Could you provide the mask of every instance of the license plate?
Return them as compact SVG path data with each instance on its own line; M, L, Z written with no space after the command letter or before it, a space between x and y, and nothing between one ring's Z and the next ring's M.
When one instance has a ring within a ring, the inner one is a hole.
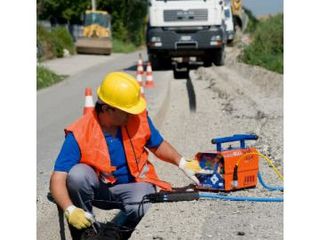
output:
M191 36L181 36L181 40L184 41L188 41L192 39Z

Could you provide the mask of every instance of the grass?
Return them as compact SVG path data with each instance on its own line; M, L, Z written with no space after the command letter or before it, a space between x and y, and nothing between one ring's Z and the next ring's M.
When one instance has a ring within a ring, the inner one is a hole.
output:
M71 54L75 52L73 40L72 40L71 36L65 28L61 27L54 28L51 32L47 31L43 26L38 25L37 32L37 47L39 47L40 52L38 57L38 61L40 62L47 59L53 59L58 57L63 57L63 49L68 49ZM61 81L67 77L65 76L61 76L46 68L39 63L37 66L37 90L50 86ZM117 39L113 39L113 47L112 51L116 53L129 53L134 51L138 48L132 43L126 43Z
M269 70L280 73L283 73L283 14L279 14L269 18L265 20L262 20L257 23L256 28L252 35L253 39L252 43L247 47L244 50L241 56L240 55L240 60L248 64L261 66Z
M75 49L72 37L66 28L62 27L56 27L49 31L42 26L41 25L37 25L37 47L38 45L40 51L40 55L38 56L38 60L40 61L48 59L59 58L63 57L63 50L66 49L68 50L70 54L74 54L75 50Z
M63 55L63 50L64 48L68 50L71 53L69 54L74 54L75 52L75 48L72 36L70 34L66 28L62 27L54 27L51 33L56 44L61 50L62 48L62 57Z
M62 76L58 75L52 71L40 65L38 65L37 68L37 90L50 86L63 80L66 76Z
M134 51L138 48L132 43L126 43L120 40L113 38L112 43L112 52L119 53L129 53Z
M259 21L253 14L251 10L244 8L244 11L248 17L248 22L247 26L245 30L245 33L252 33L256 30L257 24L258 26Z

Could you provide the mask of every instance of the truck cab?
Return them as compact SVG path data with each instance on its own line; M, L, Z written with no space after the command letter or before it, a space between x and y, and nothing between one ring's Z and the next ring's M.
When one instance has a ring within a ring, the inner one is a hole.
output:
M227 38L226 35L224 20L224 0L148 0L148 20L146 41L149 59L153 65L170 65L172 60L176 58L186 59L192 57L203 62L208 65L213 63L217 65L223 65L225 55L224 50Z

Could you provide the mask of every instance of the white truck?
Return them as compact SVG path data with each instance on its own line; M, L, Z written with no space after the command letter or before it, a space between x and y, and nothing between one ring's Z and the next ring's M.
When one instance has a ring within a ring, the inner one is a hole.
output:
M177 58L185 62L191 58L197 61L202 61L204 65L210 66L213 62L216 66L224 65L225 53L225 47L227 39L225 30L224 15L224 0L148 0L148 20L146 42L149 59L154 67L158 66L165 67L170 66Z
M225 18L226 30L227 38L227 42L230 43L234 40L235 31L234 28L234 24L233 17L230 0L225 0L224 12Z

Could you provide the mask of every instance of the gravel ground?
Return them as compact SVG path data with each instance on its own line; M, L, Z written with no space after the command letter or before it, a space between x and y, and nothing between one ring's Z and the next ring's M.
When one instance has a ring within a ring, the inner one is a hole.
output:
M162 107L156 123L162 134L180 152L187 157L192 157L195 153L214 149L210 139L216 137L227 136L239 133L255 133L260 137L258 141L252 143L258 150L272 159L279 170L283 173L283 76L260 68L243 64L237 62L236 58L240 51L239 47L227 48L227 56L226 65L222 67L199 68L190 72L190 79L169 80L169 93L162 93L168 98L163 102L166 106ZM283 203L275 203L230 202L214 200L200 200L200 201L154 204L140 223L130 239L140 240L159 239L167 240L180 239L215 239L219 240L226 239L266 239L277 240L283 238ZM172 183L176 187L184 187L192 182L176 167L160 161L151 156L151 159L154 163L161 178ZM280 197L282 193L268 192L258 184L257 188L233 193L231 195L238 196ZM272 170L267 165L264 160L260 160L260 169L266 182L271 185L282 185ZM115 210L107 212L96 211L97 219L109 220L119 211ZM169 71L163 72L154 72L155 77L159 76L171 79ZM79 70L75 68L74 72L67 68L68 72L63 73L69 75L77 74ZM82 59L75 59L73 65L81 66ZM148 101L158 102L157 98ZM97 64L102 59L96 58ZM166 89L166 83L161 88ZM56 235L57 229L51 235ZM67 230L67 240L69 235Z
M272 159L277 167L283 173L283 88L282 75L270 72L261 68L238 63L236 59L240 49L235 48L228 48L226 65L222 67L201 68L190 72L190 80L171 80L171 96L166 117L161 129L163 136L187 157L191 157L197 152L212 150L211 139L220 136L227 136L239 133L256 133L260 138L256 143L251 142L258 150ZM199 200L201 201L154 204L138 226L131 239L218 239L270 239L274 240L283 238L283 203L275 203L231 202L212 200ZM160 177L170 182L176 187L182 187L187 185L191 182L177 169L173 166L154 159ZM233 193L231 195L242 196L281 197L282 193L268 192L258 183L257 188ZM282 185L282 183L262 158L260 162L260 170L265 181L271 185ZM192 96L196 97L190 100Z

